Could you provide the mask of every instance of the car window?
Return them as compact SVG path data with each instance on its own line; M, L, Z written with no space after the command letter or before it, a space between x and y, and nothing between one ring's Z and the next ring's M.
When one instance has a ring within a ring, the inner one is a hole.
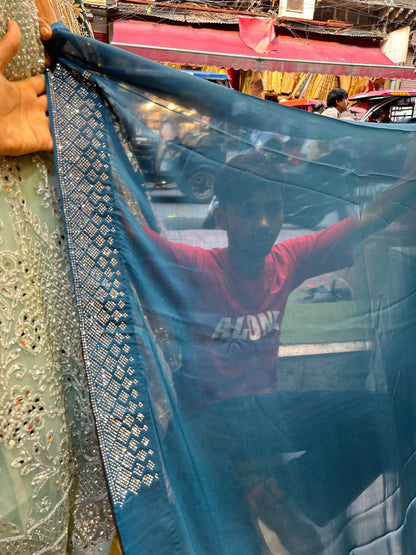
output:
M393 122L402 120L413 117L414 115L415 101L415 97L403 97L398 99L391 105L390 110L390 117Z
M361 100L351 104L350 110L353 113L354 119L362 121L371 122L376 121L380 107L388 108L391 122L396 123L407 121L411 118L415 116L415 107L416 97L412 96L406 96L404 97L399 96L391 98L387 97L381 98L376 98Z

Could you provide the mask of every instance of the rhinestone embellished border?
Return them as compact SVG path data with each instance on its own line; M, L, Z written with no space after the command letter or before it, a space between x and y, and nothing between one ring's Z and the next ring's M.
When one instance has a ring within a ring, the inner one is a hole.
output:
M91 400L110 493L114 504L122 508L128 493L137 494L142 486L150 486L160 478L160 466L154 449L155 441L145 388L139 370L141 364L126 296L129 286L122 274L120 255L116 247L117 224L112 202L113 198L108 144L104 126L104 103L86 77L76 79L58 63L53 72L48 72L48 90L50 102L50 114L54 129L55 152L73 277Z

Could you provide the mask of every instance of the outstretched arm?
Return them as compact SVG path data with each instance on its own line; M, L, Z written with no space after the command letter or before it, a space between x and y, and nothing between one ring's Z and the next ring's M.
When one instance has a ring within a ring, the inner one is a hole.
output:
M411 209L416 210L416 173L413 167L413 159L408 162L404 172L404 177L396 184L377 196L366 206L361 214L357 218L359 230L363 239L372 234L386 227L405 212Z
M9 21L6 35L0 41L0 154L8 156L17 156L38 151L52 151L53 145L49 127L49 120L47 114L47 100L45 92L45 79L43 74L20 81L10 82L3 76L4 69L17 53L21 42L21 34L18 25L13 21Z

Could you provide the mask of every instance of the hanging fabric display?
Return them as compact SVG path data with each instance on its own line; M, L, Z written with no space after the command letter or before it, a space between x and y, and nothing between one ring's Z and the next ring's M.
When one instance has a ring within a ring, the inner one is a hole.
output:
M239 93L69 32L59 23L47 48L54 63L48 75L48 92L60 189L91 401L111 500L124 554L348 554L408 554L415 551L416 433L415 406L415 222L414 205L416 129L414 125L373 125L332 120ZM154 215L146 187L162 177L190 196L202 171L213 181L219 245L209 249L199 246L195 230L180 243L174 242ZM165 134L166 125L176 133Z

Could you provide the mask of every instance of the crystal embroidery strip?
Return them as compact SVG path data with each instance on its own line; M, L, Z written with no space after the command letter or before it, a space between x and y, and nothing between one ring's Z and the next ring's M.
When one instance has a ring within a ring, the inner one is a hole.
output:
M122 507L128 494L137 494L141 488L151 486L159 477L160 471L153 443L153 432L147 408L147 399L138 369L140 365L126 296L129 286L124 282L119 254L116 248L117 224L112 205L111 171L103 121L103 103L89 82L84 85L59 66L48 76L53 122L59 122L54 131L57 161L73 276L80 319L83 345L93 409L110 492L114 504ZM87 148L83 148L83 136L88 137Z

